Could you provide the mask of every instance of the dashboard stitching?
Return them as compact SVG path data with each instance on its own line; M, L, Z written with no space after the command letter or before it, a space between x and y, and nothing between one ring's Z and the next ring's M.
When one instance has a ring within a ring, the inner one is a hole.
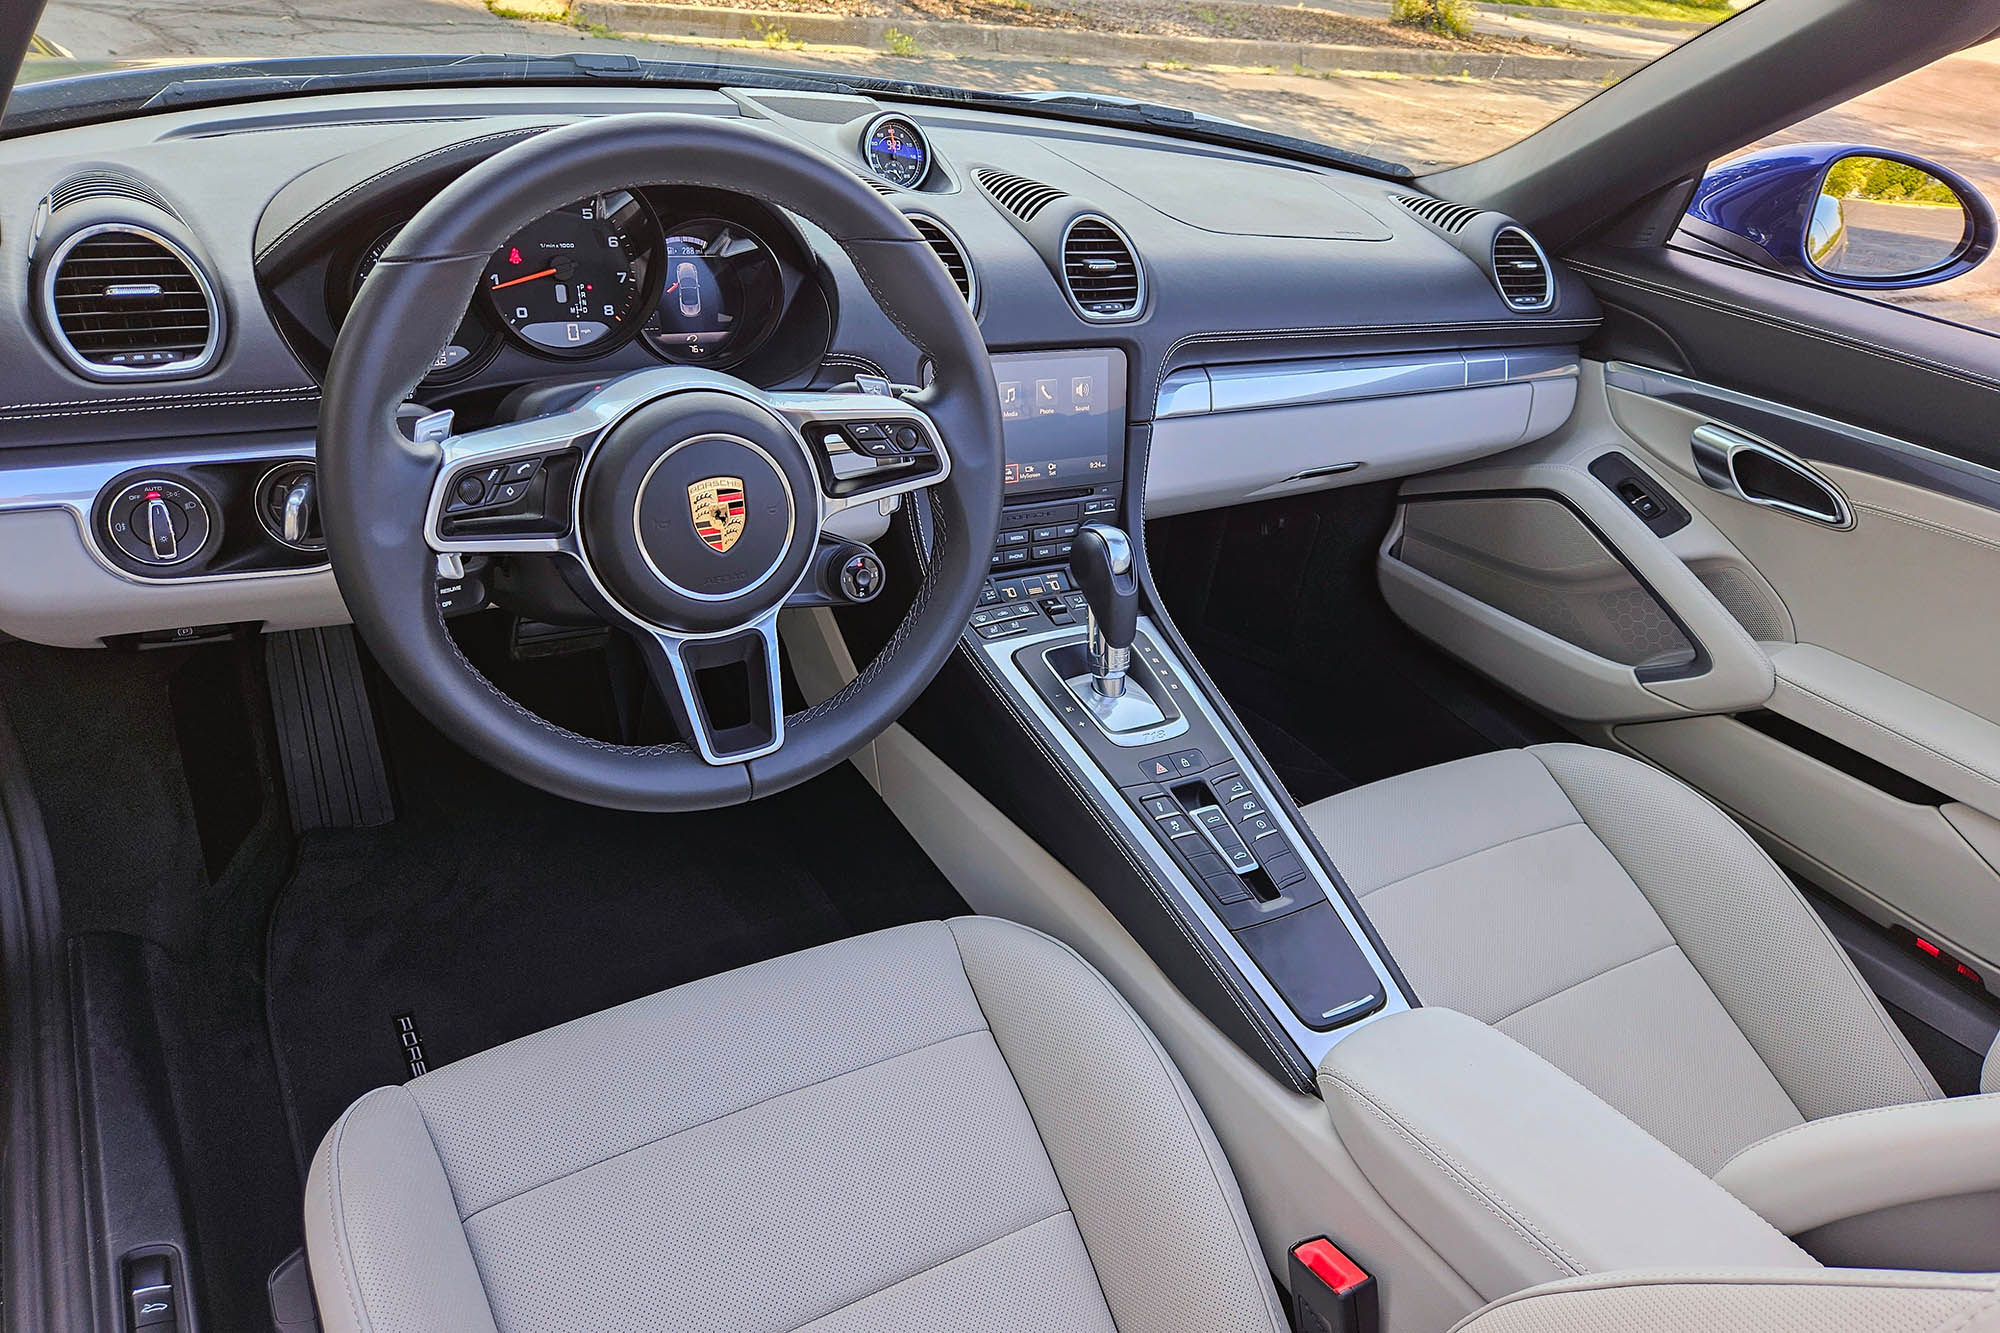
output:
M555 127L551 125L540 125L496 132L445 145L385 169L327 199L289 226L257 254L256 263L261 264L296 232L358 192L406 171L431 158L503 139L521 139L540 134Z
M162 410L179 407L227 407L274 403L306 402L318 399L319 391L316 387L302 386L295 389L210 391L185 394L148 395L104 400L73 400L0 405L0 419L29 420L45 417L96 415L120 411Z
M1862 354L1919 368L1984 389L2000 389L2000 381L1970 374L1959 368L1905 351L1894 351L1863 343L1839 331L1739 305L1683 287L1642 279L1597 266L1572 262L1572 267L1604 280L1746 318L1770 327L1783 329Z

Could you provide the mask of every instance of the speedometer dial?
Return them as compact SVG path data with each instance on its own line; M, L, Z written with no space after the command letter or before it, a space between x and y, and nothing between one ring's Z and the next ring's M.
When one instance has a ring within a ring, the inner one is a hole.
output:
M517 233L491 257L483 286L496 316L517 338L539 351L558 356L590 356L610 349L637 331L658 247L658 228L647 205L631 192L619 191L583 200L543 217Z
M930 147L920 129L910 119L895 115L884 115L871 122L864 135L863 156L869 168L893 184L906 189L915 189L927 176L931 163Z

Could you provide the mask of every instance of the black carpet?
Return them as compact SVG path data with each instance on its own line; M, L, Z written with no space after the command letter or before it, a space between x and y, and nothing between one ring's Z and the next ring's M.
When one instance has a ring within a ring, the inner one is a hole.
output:
M1553 722L1420 639L1396 618L1378 593L1376 551L1393 515L1397 482L1386 482L1150 522L1146 534L1149 564L1174 620L1292 794L1301 804L1396 774L1483 752L1566 738Z
M399 818L386 828L308 834L271 920L267 974L269 1021L297 1149L303 1160L347 1103L373 1087L408 1080L399 1018L410 1016L432 1068L528 1033L699 977L892 924L964 913L965 905L856 772L845 765L801 787L747 806L689 815L637 815L572 804L516 784L446 744L393 697L382 702Z

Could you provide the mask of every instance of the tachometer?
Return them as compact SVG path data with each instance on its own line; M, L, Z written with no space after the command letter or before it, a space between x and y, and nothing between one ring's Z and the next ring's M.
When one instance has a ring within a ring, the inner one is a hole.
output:
M648 206L631 192L619 191L585 199L543 217L517 233L491 257L483 286L496 316L518 338L540 352L560 356L591 356L607 350L636 333L658 247L658 229Z
M783 303L783 280L775 255L761 239L738 223L711 217L675 223L662 245L661 295L645 328L646 342L661 354L676 361L712 365L734 363L753 351L773 329Z
M906 189L915 189L927 176L931 163L930 147L921 130L908 118L896 115L885 115L877 118L868 125L863 138L863 156L869 168L893 184Z

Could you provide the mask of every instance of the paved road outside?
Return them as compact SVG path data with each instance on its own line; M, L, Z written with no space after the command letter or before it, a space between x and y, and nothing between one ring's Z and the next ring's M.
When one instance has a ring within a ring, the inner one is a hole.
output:
M1581 80L1464 79L1354 74L1330 77L1229 69L1110 68L1070 62L902 57L858 49L786 50L618 40L559 24L498 18L476 0L66 0L51 0L42 31L81 58L185 58L367 52L615 50L673 58L805 67L990 89L1080 91L1117 94L1190 107L1424 167L1470 160L1505 146L1596 93L1599 85ZM1988 42L1810 119L1771 141L1835 140L1897 148L1934 158L1966 175L1992 199L2000 202L2000 42ZM1886 299L2000 332L2000 259L1961 279ZM1565 25L1530 13L1517 17L1487 5L1480 23L1522 34L1521 24ZM1379 16L1386 0L1311 0L1326 7ZM1643 44L1675 36L1637 27L1601 26L1606 33Z

